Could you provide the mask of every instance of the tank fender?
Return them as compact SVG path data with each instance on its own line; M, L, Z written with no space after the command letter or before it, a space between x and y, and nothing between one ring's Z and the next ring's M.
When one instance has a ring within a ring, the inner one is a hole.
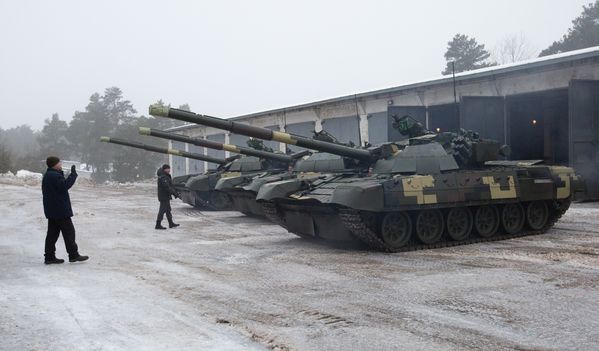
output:
M185 185L188 189L198 191L209 191L210 189L210 176L208 175L201 175L193 177L192 177L188 179Z
M245 191L251 191L255 193L258 193L261 187L265 184L269 183L288 179L294 175L287 173L283 173L281 174L273 175L266 177L256 177L248 184L242 187Z
M221 177L217 182L214 189L224 191L232 189L242 184L244 184L251 180L251 177L250 177L243 175L237 175L239 176L230 177L224 178L226 177Z
M384 199L383 186L379 183L372 181L366 181L347 184L343 184L336 187L331 197L331 203L332 203L360 210L371 211L382 211L384 207Z
M262 200L265 201L271 201L277 199L282 199L286 198L290 194L300 190L306 187L306 184L304 180L296 178L293 179L278 181L266 184L260 187L256 199L258 201Z

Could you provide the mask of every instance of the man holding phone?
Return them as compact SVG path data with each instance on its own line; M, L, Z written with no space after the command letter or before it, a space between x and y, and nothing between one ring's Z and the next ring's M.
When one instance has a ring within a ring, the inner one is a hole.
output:
M75 230L71 218L73 214L68 190L73 186L77 177L76 168L73 164L70 175L65 179L62 167L62 163L58 157L51 156L46 159L47 170L43 177L42 183L43 203L45 216L48 220L48 226L47 235L45 241L45 264L59 264L65 261L56 257L55 254L56 249L55 245L61 232L62 234L69 257L69 262L78 262L87 260L89 256L83 256L79 254L77 245L75 241Z

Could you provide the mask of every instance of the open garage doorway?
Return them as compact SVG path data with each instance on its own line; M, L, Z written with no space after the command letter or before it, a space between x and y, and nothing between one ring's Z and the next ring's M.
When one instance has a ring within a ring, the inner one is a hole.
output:
M511 148L510 158L516 160L526 160L539 159L548 164L569 165L569 130L568 89L561 89L542 92L510 96L506 98L508 121L508 130L509 134L508 143Z
M428 126L427 126L429 130L437 133L441 132L458 131L460 127L459 108L458 104L451 103L453 104L434 105L428 106Z

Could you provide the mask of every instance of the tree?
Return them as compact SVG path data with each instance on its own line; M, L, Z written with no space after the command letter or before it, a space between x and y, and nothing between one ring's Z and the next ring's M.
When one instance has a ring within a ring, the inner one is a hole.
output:
M523 32L506 36L501 40L495 48L493 56L494 60L501 64L513 63L532 58L535 56L534 50Z
M466 35L462 34L456 34L451 41L448 42L447 51L444 56L447 62L446 67L442 74L447 75L453 73L452 62L455 62L455 72L457 73L492 66L497 64L486 61L490 58L490 53L486 50L484 45L477 42L475 38L470 38Z
M51 118L45 120L45 124L38 138L38 141L42 150L49 155L55 155L64 158L70 158L70 144L67 138L68 124L59 118L58 114L54 113Z
M33 171L43 171L43 165L41 151L38 140L39 136L39 133L34 131L29 125L23 125L2 131L2 139L3 147L10 156L10 170L15 172L21 169Z
M99 147L99 140L100 136L109 136L113 135L121 125L129 125L134 121L136 112L129 100L125 100L121 90L116 87L106 88L103 96L95 92L90 98L90 101L83 112L77 111L74 116L69 127L68 133L69 139L74 145L73 150L83 163L88 164L93 172L93 178L98 181L103 181L109 178L108 170L111 162L112 152L109 148L103 147Z
M5 130L2 133L4 143L11 153L13 160L19 158L26 157L39 152L40 148L38 140L38 133L32 129L29 125L22 125Z
M102 98L105 113L112 126L115 127L121 124L131 124L137 112L133 107L129 100L124 100L122 91L117 87L112 87L106 89Z
M0 139L0 174L2 173L6 173L10 170L11 170L12 165L12 161L10 152L5 144Z
M155 176L157 168L168 161L168 155L150 152L134 148L115 146L113 149L112 164L113 168L112 179L121 182L135 181L150 178ZM115 133L115 137L128 140L135 141L146 144L165 148L169 142L163 139L140 136L138 132L139 127L154 127L152 123L156 123L155 118L148 118L143 116L137 118L129 125L121 125Z
M166 162L168 156L128 147L100 144L99 140L100 136L110 136L166 148L167 141L156 138L141 137L138 132L139 127L147 127L161 129L167 129L182 124L172 119L138 116L130 101L125 99L121 90L116 87L106 88L103 95L96 93L91 96L89 102L84 111L76 111L67 131L68 139L73 145L72 149L78 158L89 166L87 167L93 171L93 178L97 181L103 181L110 178L120 182L134 181L153 177L158 166ZM185 104L178 108L189 110L189 106ZM165 105L160 99L159 104Z
M596 0L595 2L583 7L583 12L576 18L572 22L572 26L564 36L560 40L555 42L547 48L541 52L539 56L544 56L559 53L586 48L599 45L599 0Z

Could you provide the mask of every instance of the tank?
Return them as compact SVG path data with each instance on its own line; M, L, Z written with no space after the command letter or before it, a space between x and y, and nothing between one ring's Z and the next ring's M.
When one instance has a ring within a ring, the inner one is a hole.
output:
M262 208L255 200L257 192L245 187L256 178L264 178L282 173L286 173L289 167L309 152L301 152L290 155L275 152L264 147L262 140L254 140L250 142L253 147L245 147L211 141L163 131L155 129L141 127L138 133L169 140L173 140L208 148L245 155L225 172L221 172L215 184L213 189L226 193L230 199L234 210L253 216L264 216Z
M169 108L150 108L151 114L219 128L246 135L292 144L330 153L340 156L351 171L299 177L292 182L277 182L265 184L259 189L257 199L277 222L293 233L303 237L313 237L336 242L361 243L374 250L393 252L458 245L545 233L568 208L574 193L584 189L582 180L571 167L545 165L539 160L506 161L509 149L494 141L481 138L476 132L461 130L457 132L432 133L408 116L394 116L394 127L409 138L404 141L386 143L361 149L296 136Z
M236 162L239 157L234 157L226 159L220 159L200 154L169 148L163 148L131 141L115 138L103 136L100 141L141 149L152 152L167 154L209 162L219 165L217 169L204 174L180 176L173 178L173 183L175 187L181 195L181 200L186 203L201 209L222 210L231 209L231 201L226 194L215 190L214 187L219 178L220 173L229 168Z

